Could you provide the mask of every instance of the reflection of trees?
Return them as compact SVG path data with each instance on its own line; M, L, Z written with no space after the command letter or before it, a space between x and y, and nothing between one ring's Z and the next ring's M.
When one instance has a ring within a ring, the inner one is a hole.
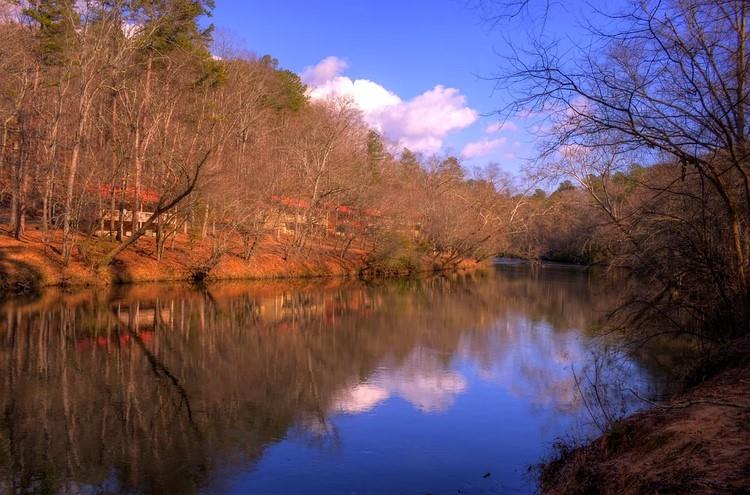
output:
M328 417L334 411L357 412L356 400L378 402L384 395L377 387L402 396L424 410L443 408L466 386L449 365L454 355L466 355L488 369L500 362L508 362L536 394L558 394L547 361L566 351L564 331L587 326L592 320L591 302L598 289L588 276L540 272L535 280L526 273L505 271L497 276L457 276L368 287L351 282L238 284L218 285L207 290L155 287L120 288L116 293L45 294L44 299L1 307L0 364L5 370L0 379L0 476L8 492L30 489L50 491L90 486L116 491L188 493L213 481L211 476L219 466L253 464L268 444L280 440L297 427L324 436L331 433ZM513 354L523 340L542 357L519 365ZM534 322L541 322L551 330L546 336L533 331ZM369 378L372 389L361 388Z

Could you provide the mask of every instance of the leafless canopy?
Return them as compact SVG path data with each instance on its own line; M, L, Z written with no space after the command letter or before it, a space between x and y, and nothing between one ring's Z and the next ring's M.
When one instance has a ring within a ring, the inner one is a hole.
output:
M514 96L511 104L501 110L509 115L522 110L540 112L548 119L536 173L572 177L590 193L624 243L625 265L637 268L655 282L653 294L637 297L639 309L652 308L670 327L709 326L717 333L748 332L748 252L750 248L750 163L748 159L748 83L750 72L748 19L750 5L742 0L631 1L620 13L595 13L586 21L586 45L537 41L515 49L515 55L506 61L496 83ZM612 187L616 174L630 174L633 164L649 166L648 170L628 177L640 192L619 208Z

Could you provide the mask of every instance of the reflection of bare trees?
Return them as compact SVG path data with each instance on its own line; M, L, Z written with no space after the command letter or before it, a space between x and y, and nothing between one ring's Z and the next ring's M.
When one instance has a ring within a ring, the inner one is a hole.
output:
M211 482L217 466L253 464L268 445L295 431L305 431L313 441L335 445L336 433L328 418L333 411L357 412L356 399L378 402L383 397L377 386L413 402L425 411L443 407L467 386L450 366L455 356L471 359L488 369L504 361L533 393L554 394L555 375L560 371L547 360L567 351L566 330L586 327L592 320L591 299L602 294L588 274L541 272L535 280L523 272L504 272L496 276L456 276L367 287L352 282L245 285L218 285L202 291L179 288L141 287L115 294L46 294L45 299L0 307L0 365L5 371L0 377L0 487L11 492L48 487L51 492L91 487L114 491L190 493ZM524 363L515 361L519 344L540 353L541 359ZM536 323L546 325L547 334L533 331Z

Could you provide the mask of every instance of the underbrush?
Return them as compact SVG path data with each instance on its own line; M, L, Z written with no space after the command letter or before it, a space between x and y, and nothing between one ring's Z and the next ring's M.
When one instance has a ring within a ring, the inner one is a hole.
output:
M382 241L378 247L367 259L359 274L364 279L394 276L409 276L426 269L422 260L426 253L424 247L403 235L393 234Z

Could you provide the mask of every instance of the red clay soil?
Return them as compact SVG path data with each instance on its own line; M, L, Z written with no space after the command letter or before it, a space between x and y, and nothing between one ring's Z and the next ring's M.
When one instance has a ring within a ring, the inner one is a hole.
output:
M156 260L154 238L145 237L119 255L111 266L97 272L95 268L98 259L114 246L113 242L93 237L80 239L69 264L64 266L62 256L62 240L59 233L49 242L43 242L41 231L30 228L20 241L13 239L6 230L0 229L0 291L22 291L48 286L86 286L119 283L190 280L197 269L205 265L212 255L210 241L191 241L186 235L178 235L173 246L169 240L162 260ZM315 242L300 253L285 256L285 246L271 237L262 240L249 262L239 256L239 243L210 270L208 280L229 280L355 276L363 266L367 253L357 245L349 249L342 260L334 239ZM472 263L464 263L464 269Z
M590 444L579 448L560 452L560 457L542 468L539 491L550 494L750 494L750 363L746 353L741 364L719 373L712 378L680 394L665 405L636 414L617 423L609 432Z

